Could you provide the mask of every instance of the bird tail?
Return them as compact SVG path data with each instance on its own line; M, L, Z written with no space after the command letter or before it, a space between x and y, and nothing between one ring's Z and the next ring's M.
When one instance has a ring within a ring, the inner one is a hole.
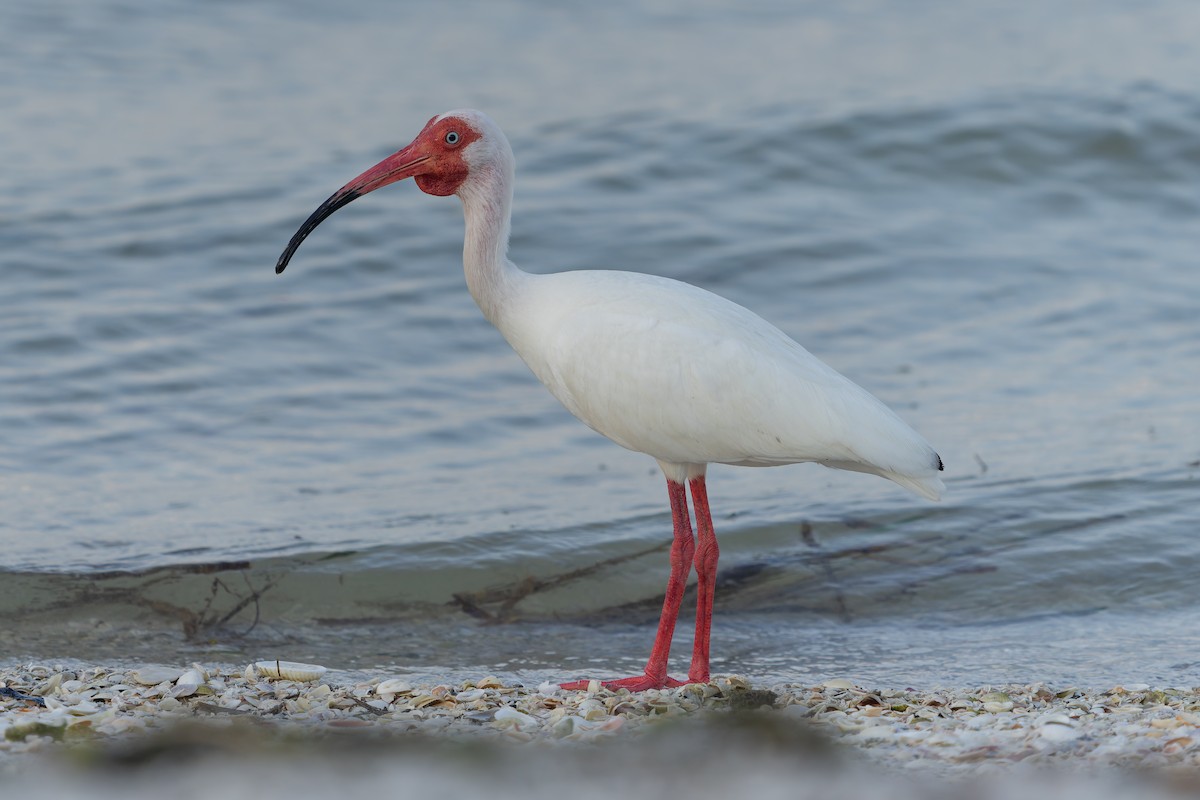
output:
M945 488L944 481L937 475L916 476L884 471L882 475L903 487L923 496L928 499L934 501L940 500Z
M874 474L886 478L911 491L933 501L939 500L946 487L938 473L944 468L940 457L930 447L929 453L932 457L929 467L923 470L902 472L883 468L870 463L858 461L824 461L818 462L825 466L833 468Z

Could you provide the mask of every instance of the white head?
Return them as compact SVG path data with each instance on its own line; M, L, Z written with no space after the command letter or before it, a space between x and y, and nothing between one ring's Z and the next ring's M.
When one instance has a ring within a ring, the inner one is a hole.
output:
M498 125L481 112L464 108L433 117L411 143L358 176L329 197L305 222L294 235L277 263L276 273L282 272L301 243L322 221L355 199L384 186L411 177L423 192L439 196L457 194L465 198L484 188L499 185L509 188L514 170L514 160L510 145Z

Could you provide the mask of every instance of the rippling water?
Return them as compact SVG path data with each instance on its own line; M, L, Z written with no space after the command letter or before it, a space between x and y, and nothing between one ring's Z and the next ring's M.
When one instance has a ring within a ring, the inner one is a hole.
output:
M714 466L709 481L723 555L714 646L721 670L804 677L843 672L908 685L948 680L1196 681L1200 350L1200 97L1194 91L1200 14L1187 4L1052 3L1014 15L1007 4L757 3L732 11L719 4L472 4L470 13L369 2L334 11L321 4L154 5L108 2L5 5L0 130L0 485L1 607L16 623L0 637L0 658L187 650L174 622L182 607L216 620L258 587L262 597L228 619L225 630L248 628L255 605L263 627L219 646L246 653L280 645L357 666L382 663L432 671L479 665L553 671L597 656L599 671L635 667L646 651L664 578L669 514L657 467L591 433L557 405L480 315L463 287L459 204L400 185L355 204L324 224L281 278L271 268L293 230L333 189L411 138L431 114L463 105L483 108L506 128L519 160L512 257L529 271L610 267L657 273L701 285L756 310L895 408L942 452L950 491L931 506L878 479L804 466L759 471Z

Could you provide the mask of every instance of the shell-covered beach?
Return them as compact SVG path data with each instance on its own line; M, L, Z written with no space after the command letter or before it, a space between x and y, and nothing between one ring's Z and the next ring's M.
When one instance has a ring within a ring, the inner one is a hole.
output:
M450 685L418 685L396 676L341 683L334 673L286 662L262 662L244 667L144 665L127 669L39 664L5 670L0 676L0 766L8 781L30 781L52 765L57 773L143 763L167 770L188 768L196 758L252 771L297 758L307 763L362 757L381 763L411 758L415 751L438 771L450 769L468 787L483 779L460 765L492 759L531 764L592 762L646 770L654 752L666 757L682 748L701 760L693 766L664 766L662 775L647 774L647 788L666 774L717 771L707 758L762 761L738 778L782 790L795 770L809 772L809 789L792 785L795 796L814 797L836 784L871 792L890 786L902 795L936 783L951 796L968 789L1006 791L1006 787L1058 785L1086 789L1092 797L1136 785L1143 791L1170 793L1195 788L1195 770L1200 764L1200 690L1132 685L1099 690L1034 685L927 691L864 688L836 678L817 686L786 684L758 687L739 676L718 677L710 683L634 693L595 686L569 693L550 683L530 687L493 675ZM578 785L600 788L604 770L592 770ZM493 787L502 797L515 788L507 775ZM563 777L550 769L546 786Z

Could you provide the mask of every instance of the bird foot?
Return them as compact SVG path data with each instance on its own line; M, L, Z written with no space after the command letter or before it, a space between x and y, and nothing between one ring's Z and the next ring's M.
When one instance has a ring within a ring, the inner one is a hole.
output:
M623 688L633 692L643 691L649 689L675 688L686 685L690 682L681 681L664 675L660 679L644 674L627 678L602 681L600 682L603 687L611 690L615 690ZM573 691L582 691L587 690L592 682L588 680L579 680L560 684L561 689Z

